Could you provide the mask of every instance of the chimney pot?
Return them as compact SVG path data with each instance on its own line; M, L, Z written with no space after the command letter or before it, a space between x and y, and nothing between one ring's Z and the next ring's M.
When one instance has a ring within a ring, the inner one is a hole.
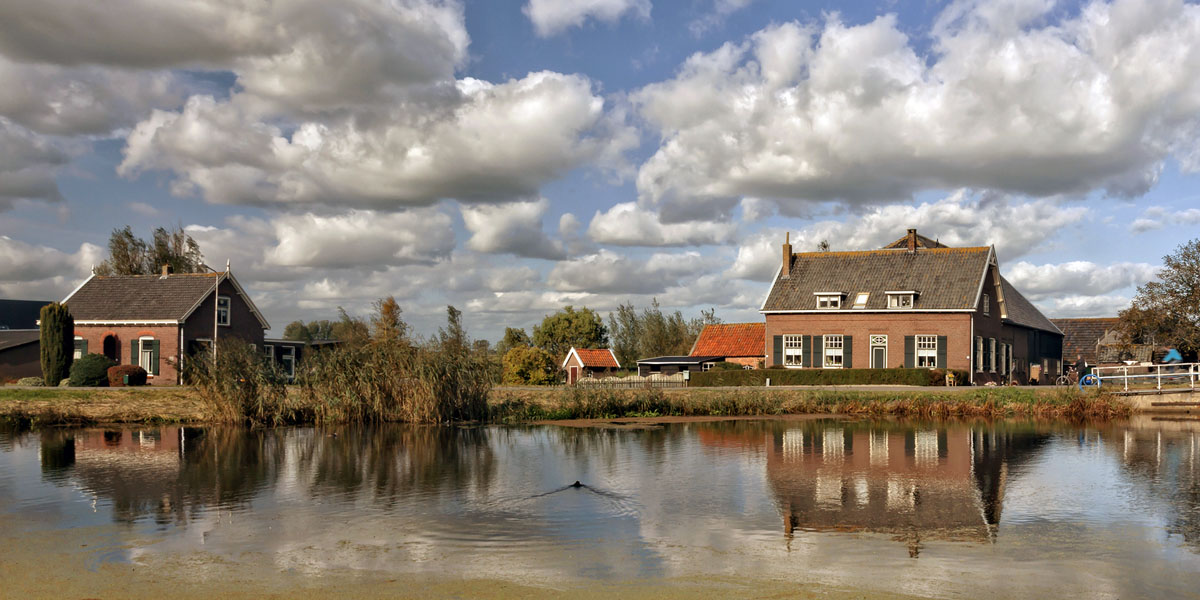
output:
M782 247L782 278L790 278L790 268L792 260L792 247L790 243L790 232L787 232L785 236L785 242Z

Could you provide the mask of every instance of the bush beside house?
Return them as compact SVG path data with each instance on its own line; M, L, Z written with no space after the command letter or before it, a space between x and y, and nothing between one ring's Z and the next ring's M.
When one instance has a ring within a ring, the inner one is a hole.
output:
M142 367L135 365L118 365L109 368L107 371L107 378L109 387L140 386L146 385L148 373ZM128 376L128 383L125 383L125 376Z
M117 365L115 362L102 354L90 353L73 362L70 369L70 386L101 387L108 385L108 369Z
M748 386L764 386L768 377L772 386L789 385L897 385L936 386L945 384L945 369L794 369L772 368L764 370L714 370L690 374L689 387ZM967 382L967 373L955 371L959 383Z
M557 365L552 355L542 348L530 346L516 346L509 350L503 357L503 383L509 385L547 385L557 383Z

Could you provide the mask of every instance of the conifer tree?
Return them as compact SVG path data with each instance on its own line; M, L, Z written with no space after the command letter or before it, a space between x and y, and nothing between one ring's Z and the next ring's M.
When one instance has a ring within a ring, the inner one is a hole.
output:
M43 377L46 386L57 386L61 380L68 377L73 359L74 345L74 320L66 306L55 302L42 307L40 311L40 355Z

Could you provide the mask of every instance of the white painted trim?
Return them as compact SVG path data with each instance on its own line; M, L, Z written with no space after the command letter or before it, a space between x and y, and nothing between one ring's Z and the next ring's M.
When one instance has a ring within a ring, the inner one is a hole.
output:
M919 312L926 313L970 313L975 312L974 309L862 309L845 308L841 309L783 310L774 310L770 311L760 310L760 314L827 314L840 311L850 314L877 313L892 313L890 314Z
M92 279L96 276L94 272L81 283L64 298L59 304L64 304L72 297L85 285Z
M884 291L885 295L908 295L910 294L916 296L921 295L915 290L895 290L891 291Z
M269 330L270 326L250 297L244 290L233 275L231 271L226 271L216 275L229 281L234 285L235 289L244 299L254 315L257 317L264 330ZM180 322L186 321L213 292L209 291L186 312L181 319ZM220 294L218 283L217 295Z
M220 295L219 292L216 296L216 313L217 325L220 326L230 327L232 322L232 300L230 296L224 295ZM225 323L221 323L219 319L220 311L219 306L221 298L227 300L226 321Z
M75 325L95 326L104 325L122 326L123 325L180 325L181 322L177 320L156 320L134 319L132 320L75 320Z
M772 280L772 284L769 288L760 306L759 313L764 313L765 305L770 296L770 295L779 279L782 274L782 269L783 265L781 260L781 264L777 272L776 276Z
M826 292L813 292L813 296L845 296L849 293L845 292L833 291L828 291Z
M572 355L576 356L576 357L581 365L583 364L582 360L578 355L575 348L571 347L560 368L566 369L568 363Z
M615 368L619 369L621 368L620 364L615 355L611 347L607 349L610 351L610 356L612 356L614 363L618 366Z
M990 245L984 270L981 274L979 283L973 306L977 309L981 301L981 297L988 273L988 267L994 265L998 267L995 263L995 247Z

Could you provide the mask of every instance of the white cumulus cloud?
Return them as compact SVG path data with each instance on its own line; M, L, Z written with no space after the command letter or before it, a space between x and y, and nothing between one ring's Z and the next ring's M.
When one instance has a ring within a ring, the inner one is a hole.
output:
M590 238L597 243L625 246L679 246L725 244L733 240L737 232L737 225L729 221L720 222L702 221L663 224L656 213L641 208L634 202L616 204L606 212L597 211L591 221L587 231Z
M522 10L534 25L535 30L539 36L546 37L561 33L572 27L581 26L588 19L609 22L615 22L625 15L630 14L643 20L649 18L651 10L651 0L529 0Z
M562 243L550 239L543 230L542 221L550 205L547 199L541 198L534 201L515 202L496 205L463 206L461 210L466 228L473 234L467 243L467 247L478 252L493 253L507 253L529 258L562 259L566 256Z

